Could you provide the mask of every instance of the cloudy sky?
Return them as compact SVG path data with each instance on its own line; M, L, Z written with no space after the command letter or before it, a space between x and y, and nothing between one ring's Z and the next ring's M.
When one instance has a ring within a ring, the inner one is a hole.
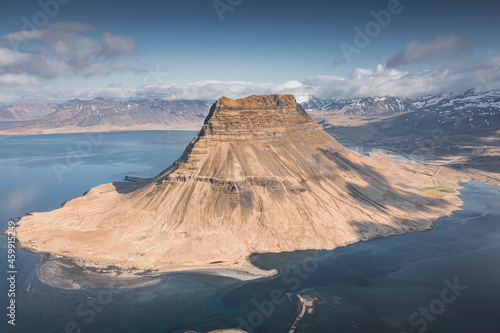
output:
M326 1L262 0L136 0L18 0L1 2L0 30L0 103L63 101L67 99L103 97L119 99L163 98L168 99L215 99L224 95L233 98L262 93L305 93L323 97L366 96L412 96L477 88L482 90L500 88L500 3L494 1L376 0Z

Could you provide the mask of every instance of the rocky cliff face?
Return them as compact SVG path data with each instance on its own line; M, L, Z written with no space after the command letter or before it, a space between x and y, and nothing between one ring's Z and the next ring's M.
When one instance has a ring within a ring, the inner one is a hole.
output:
M320 129L316 121L312 118L300 107L296 103L292 95L282 96L273 95L275 96L255 96L239 101L232 100L228 98L222 98L213 105L206 119L200 136L210 136L211 139L224 139L241 140L285 136L316 131Z
M453 195L438 199L423 195L420 187L432 185L431 171L417 169L424 167L387 160L367 158L346 149L324 131L296 102L292 95L250 96L239 100L221 98L212 106L201 130L174 164L152 179L137 183L118 183L102 185L92 189L85 196L72 200L56 211L35 214L21 218L18 230L19 239L23 246L35 251L47 252L103 265L110 264L120 267L134 267L167 271L200 268L227 268L252 269L246 258L253 252L275 252L314 249L330 249L360 240L430 228L433 220L452 211L460 201Z

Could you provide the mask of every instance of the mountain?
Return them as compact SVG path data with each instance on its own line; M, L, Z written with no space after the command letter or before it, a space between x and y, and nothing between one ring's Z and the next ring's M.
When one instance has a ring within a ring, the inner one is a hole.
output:
M83 102L78 100L65 103L63 107L48 115L19 126L1 130L1 134L38 133L53 133L86 132L116 130L159 129L189 129L198 128L202 123L211 102L202 100L179 100L169 101L160 99L134 104L101 98L97 98L91 101Z
M51 212L37 212L21 218L15 231L21 246L36 252L43 252L83 261L86 265L101 267L115 266L120 268L159 272L200 269L230 269L243 270L256 274L270 274L253 267L248 260L250 254L315 249L331 249L361 240L431 228L435 219L448 214L461 204L453 189L435 190L437 194L427 195L425 188L432 185L436 167L361 156L343 147L309 116L291 95L263 95L234 100L223 97L212 105L200 131L177 161L153 178L101 185ZM440 177L454 171L442 169ZM94 101L108 105L108 100Z
M404 128L429 128L443 127L455 130L466 130L472 128L494 128L500 125L497 118L500 110L500 90L480 91L471 89L461 93L443 93L434 95L409 98L385 97L341 98L323 99L308 95L297 95L297 101L307 110L329 111L333 114L344 115L369 115L389 113L395 115L399 113L409 113L405 116L401 116L397 119L405 119Z
M301 95L297 96L298 103L300 103L305 110L313 110L330 111L338 114L353 115L366 115L390 113L399 113L413 111L416 109L412 99L391 97L375 97L353 98L341 98L323 99L308 95Z
M322 99L309 95L296 95L297 102L317 119L322 120L321 124L328 127L331 122L338 124L341 117L370 120L374 117L392 117L390 123L386 120L380 128L387 132L380 135L397 135L406 131L431 131L436 129L447 132L468 131L494 129L500 127L500 89L484 92L469 90L462 93L445 93L427 96L408 98L385 97L341 98ZM24 104L0 108L0 121L19 120L32 120L21 126L0 130L0 134L90 132L97 131L165 129L196 129L201 125L212 101L204 100L179 100L169 101L158 99L153 101L139 100L124 102L97 98L90 101L84 101L77 99L58 104Z
M482 92L471 89L465 92L453 94L452 93L440 94L428 97L422 97L416 98L413 104L419 108L415 112L394 118L389 125L394 132L401 131L430 131L436 129L451 133L458 132L496 129L500 129L500 90L494 90Z
M53 105L35 103L29 104L19 104L14 106L4 107L0 107L0 121L25 121L29 120L36 119L49 114L57 110L57 106Z
M487 176L490 181L497 184L500 180L500 90L481 91L473 90L469 90L459 93L443 93L430 96L417 97L410 99L416 110L399 114L380 114L369 117L359 116L344 116L331 111L313 111L314 116L318 119L324 119L322 123L325 130L341 142L354 145L384 148L403 155L424 157L437 163L473 173Z
M68 107L83 103L88 102L88 100L72 99L73 100L68 100L64 102L58 104L54 104L56 105L58 109L61 108Z
M297 102L297 103L301 104L302 107L307 110L330 110L330 106L333 102L337 100L338 99L326 99L318 98L314 96L310 95L296 95L295 98Z
M25 121L34 120L50 114L61 108L72 106L86 102L82 100L78 99L74 99L59 103L53 104L31 103L26 103L6 106L0 107L0 121Z

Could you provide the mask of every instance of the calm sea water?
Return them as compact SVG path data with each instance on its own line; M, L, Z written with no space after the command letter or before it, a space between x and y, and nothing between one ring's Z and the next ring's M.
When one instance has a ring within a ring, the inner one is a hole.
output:
M500 332L500 207L500 188L476 183L467 183L460 194L466 205L450 217L439 219L433 231L376 239L328 251L254 255L251 260L263 268L279 267L280 275L271 278L247 282L198 274L168 274L156 285L134 289L90 288L79 290L64 290L47 286L38 280L35 273L41 256L22 250L17 250L17 318L15 328L7 324L8 284L5 278L7 270L6 237L0 236L0 272L5 277L0 280L0 310L0 332L90 332L184 332L191 329L205 332L212 329L240 326L248 331L278 333L287 332L299 311L296 294L308 294L319 299L312 314L306 313L295 332ZM64 201L77 197L95 185L122 179L126 175L145 177L154 176L178 158L195 133L188 131L147 131L94 134L67 134L32 136L0 136L0 224L4 227L9 219L30 211L55 209Z

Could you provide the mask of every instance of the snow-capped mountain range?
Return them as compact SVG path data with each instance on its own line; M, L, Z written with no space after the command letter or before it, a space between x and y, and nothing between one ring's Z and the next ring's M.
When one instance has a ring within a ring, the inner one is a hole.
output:
M430 130L438 128L447 131L473 131L477 129L493 129L500 128L500 90L495 90L480 92L473 90L469 90L462 93L454 94L449 93L426 97L422 97L415 99L414 103L415 111L405 115L401 115L393 119L394 125L398 124L403 129L423 129Z
M366 117L382 116L389 119L385 122L384 130L391 131L418 130L432 130L437 128L448 131L471 131L485 129L500 129L500 90L481 91L469 90L461 93L445 93L429 96L400 98L396 97L325 98L319 98L309 95L296 95L296 100L307 110L319 110L321 114L310 112L314 116L325 119L329 116L344 115ZM180 128L195 128L200 127L213 101L203 100L179 100L169 101L163 100L126 102L97 98L91 101L71 100L61 104L25 104L0 108L0 121L32 120L23 126L22 130L38 131L42 129L51 130L58 127L61 131L68 126L86 128L94 126L121 127L161 125L162 126Z
M407 98L385 97L341 98L323 99L308 95L296 96L297 101L307 110L313 110L330 111L334 114L364 115L405 113L394 118L393 122L399 123L405 128L444 128L452 130L464 130L478 128L500 128L500 90L478 91L472 89L461 93L444 93L428 96Z
M297 102L301 104L304 109L311 110L332 111L341 114L364 115L386 113L397 113L410 111L414 110L413 100L408 98L384 97L343 98L334 98L328 99L318 98L311 95L297 95L296 98Z

